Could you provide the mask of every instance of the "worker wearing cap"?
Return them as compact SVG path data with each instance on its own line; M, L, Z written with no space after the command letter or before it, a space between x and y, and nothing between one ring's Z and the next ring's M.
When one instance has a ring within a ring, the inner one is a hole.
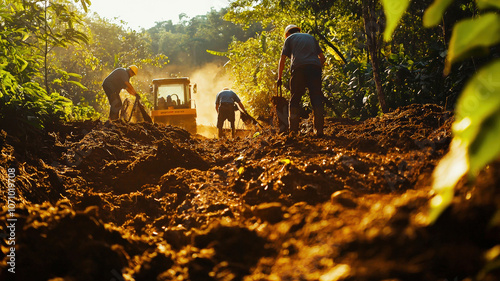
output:
M300 117L300 102L302 97L306 91L306 87L309 91L309 94L314 114L314 122L315 132L318 137L323 135L324 116L323 96L321 86L322 66L325 62L325 58L323 52L316 39L309 34L301 33L301 29L295 25L288 25L285 30L285 42L283 46L281 56L279 61L277 85L281 88L282 82L282 77L286 59L287 57L291 59L291 64L290 68L291 74L290 84L291 96L289 103L289 129L293 132L298 132Z
M215 104L218 115L217 123L218 133L219 138L223 138L223 125L225 120L229 120L231 125L232 135L233 140L235 137L235 102L239 106L242 111L246 112L246 110L241 102L240 98L236 94L236 93L228 88L225 88L217 94L216 98L216 102Z
M103 81L102 86L108 99L110 104L109 120L115 120L119 119L119 115L122 107L122 103L121 99L119 95L122 89L126 89L130 94L135 96L136 92L134 88L130 83L130 78L138 74L138 67L134 65L130 65L127 69L123 68L118 68L112 71Z

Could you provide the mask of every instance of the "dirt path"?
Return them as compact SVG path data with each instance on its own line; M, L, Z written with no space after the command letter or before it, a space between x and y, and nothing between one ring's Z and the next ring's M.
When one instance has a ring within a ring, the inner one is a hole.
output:
M399 109L384 116L360 122L342 119L327 119L324 139L310 137L311 121L303 122L300 136L275 135L268 129L261 131L259 136L220 141L192 135L177 128L146 124L101 123L91 121L54 126L45 133L27 130L7 130L0 134L2 190L7 190L8 168L15 168L16 266L17 280L375 280L473 280L486 264L484 253L500 243L499 226L488 226L499 205L500 164L490 165L474 184L460 183L453 205L432 227L424 224L429 199L432 170L446 151L450 140L451 116L439 107L431 105L414 105ZM1 280L10 280L8 238L2 244ZM6 204L0 214L0 230L7 238L10 210ZM484 280L498 280L499 272L494 270L482 276ZM3 192L2 199L8 202L8 193Z

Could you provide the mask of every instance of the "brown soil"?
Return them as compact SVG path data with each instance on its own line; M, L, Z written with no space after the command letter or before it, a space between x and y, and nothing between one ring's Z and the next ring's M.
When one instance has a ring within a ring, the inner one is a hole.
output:
M424 223L431 194L431 172L449 146L452 117L440 107L432 105L412 105L382 116L361 122L343 119L327 119L324 139L312 137L310 120L304 120L299 136L277 135L269 128L234 140L207 139L199 135L193 136L181 129L144 123L130 124L93 121L55 125L42 132L21 127L6 128L0 132L2 201L7 202L7 168L15 168L15 218L15 279L20 280L318 280L500 280L498 267L484 274L486 252L500 243L500 227L489 225L500 204L500 164L494 163L482 172L475 183L460 182L452 205L433 226ZM3 236L0 280L13 280L9 268L9 209L5 203L0 215L0 231Z

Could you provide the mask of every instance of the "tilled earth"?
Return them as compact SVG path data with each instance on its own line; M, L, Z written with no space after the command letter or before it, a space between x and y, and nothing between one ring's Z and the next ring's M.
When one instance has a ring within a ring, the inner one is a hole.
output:
M7 183L8 168L15 168L15 271L15 275L8 271L10 256L8 219L12 212L5 203L0 214L0 229L3 236L0 280L256 280L499 280L500 228L493 219L500 205L500 165L496 162L483 171L475 182L460 181L452 206L432 226L426 223L429 200L432 196L430 185L433 168L446 152L450 141L451 114L434 105L411 105L379 117L360 122L344 119L326 119L325 138L312 137L310 120L303 121L300 135L278 135L269 128L232 140L219 140L190 135L181 129L144 123L132 124L92 121L53 125L42 132L22 127L6 128L0 132L2 201L8 202Z

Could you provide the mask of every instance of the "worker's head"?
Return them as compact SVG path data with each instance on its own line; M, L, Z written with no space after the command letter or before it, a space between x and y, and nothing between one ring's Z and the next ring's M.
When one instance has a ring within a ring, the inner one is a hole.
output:
M137 75L138 71L138 67L135 65L131 65L127 68L130 70L131 74L134 74L131 76L133 76Z
M298 26L291 24L293 25L288 25L285 29L284 33L285 37L286 38L292 34L298 32L302 31L301 30Z

